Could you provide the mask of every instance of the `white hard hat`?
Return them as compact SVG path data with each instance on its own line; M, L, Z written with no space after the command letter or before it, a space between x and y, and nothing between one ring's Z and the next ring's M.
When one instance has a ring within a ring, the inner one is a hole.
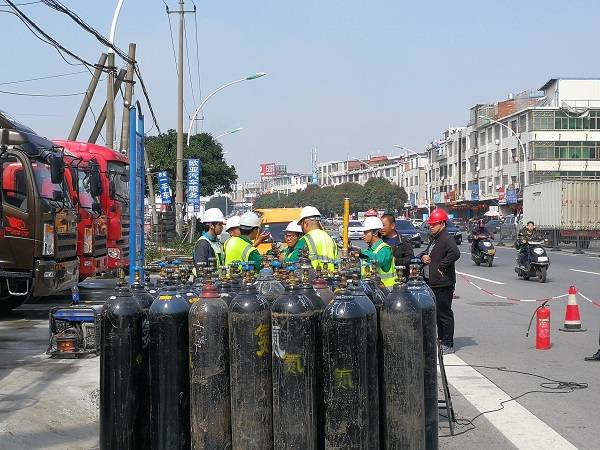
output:
M302 233L302 228L298 225L297 221L291 221L287 226L285 230L287 232L291 232Z
M380 218L378 217L366 217L363 223L363 229L364 231L373 230L378 230L383 228L383 224Z
M240 216L236 215L227 219L224 229L226 231L231 230L229 229L235 228L240 226Z
M256 213L252 212L245 212L240 218L240 219L239 223L240 227L251 228L259 227L260 225L260 219Z
M223 222L224 224L225 220L223 214L221 210L217 208L208 208L204 213L202 222L205 224L210 223Z
M305 206L301 211L299 220L297 221L299 222L306 218L312 217L316 217L320 218L322 216L321 215L317 208L316 208L312 206Z

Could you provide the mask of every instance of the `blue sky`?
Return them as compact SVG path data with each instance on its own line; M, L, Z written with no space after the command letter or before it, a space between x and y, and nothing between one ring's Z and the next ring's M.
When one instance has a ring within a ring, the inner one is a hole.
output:
M372 154L394 154L393 143L420 150L447 127L465 125L470 107L477 103L504 100L509 93L542 86L550 77L597 77L600 73L597 45L597 19L600 15L600 2L582 1L454 1L410 2L388 1L361 2L353 1L196 1L202 91L204 95L225 83L262 70L269 73L268 77L237 85L222 91L206 103L204 129L216 135L241 126L245 131L221 138L228 161L236 166L241 180L257 179L260 162L287 164L289 171L310 172L310 151L316 146L320 161ZM138 60L163 131L176 126L176 75L165 5L161 0L125 0L116 35L116 44L124 50L132 40L138 44ZM5 43L0 83L83 70L66 64L51 47L38 41L15 16L0 13L0 25ZM0 109L9 111L44 136L66 138L80 104L80 97L38 99L0 94ZM91 61L97 61L102 45L63 16L40 3L21 8L60 43ZM22 84L0 85L0 90L36 93L64 93L85 91L90 74L77 75ZM115 5L114 1L68 0L63 3L100 31L107 34ZM195 31L193 15L186 16L195 97L198 104L198 82L195 69ZM195 108L186 67L186 105L191 113ZM106 88L102 83L92 106L97 114ZM91 125L88 121L80 137L87 139ZM176 40L177 15L171 17ZM173 1L166 2L174 9L178 5ZM191 0L185 2L188 9L193 7Z

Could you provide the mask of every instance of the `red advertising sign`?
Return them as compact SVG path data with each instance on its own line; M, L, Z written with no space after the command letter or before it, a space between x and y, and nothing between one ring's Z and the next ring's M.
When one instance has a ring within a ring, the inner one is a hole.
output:
M274 176L276 175L276 167L275 163L263 163L265 164L260 164L260 173L261 177L265 177Z

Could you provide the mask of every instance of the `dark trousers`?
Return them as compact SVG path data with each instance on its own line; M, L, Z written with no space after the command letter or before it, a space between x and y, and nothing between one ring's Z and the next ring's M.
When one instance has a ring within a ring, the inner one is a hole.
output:
M437 319L438 339L440 339L443 345L453 347L454 329L454 315L451 308L455 286L442 287L431 287L432 290L435 296Z

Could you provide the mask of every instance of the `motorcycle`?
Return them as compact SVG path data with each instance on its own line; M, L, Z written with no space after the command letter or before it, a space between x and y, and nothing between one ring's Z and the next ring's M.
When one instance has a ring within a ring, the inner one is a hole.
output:
M520 262L517 256L517 266L514 268L517 275L527 281L531 277L537 277L539 282L544 283L547 278L547 271L550 264L549 258L543 246L545 240L539 239L541 240L531 240L521 245L526 246L526 253L523 267L519 266Z
M490 240L494 238L483 235L477 236L478 241L474 249L472 247L471 257L475 264L478 266L483 263L488 265L488 267L492 267L496 251Z

